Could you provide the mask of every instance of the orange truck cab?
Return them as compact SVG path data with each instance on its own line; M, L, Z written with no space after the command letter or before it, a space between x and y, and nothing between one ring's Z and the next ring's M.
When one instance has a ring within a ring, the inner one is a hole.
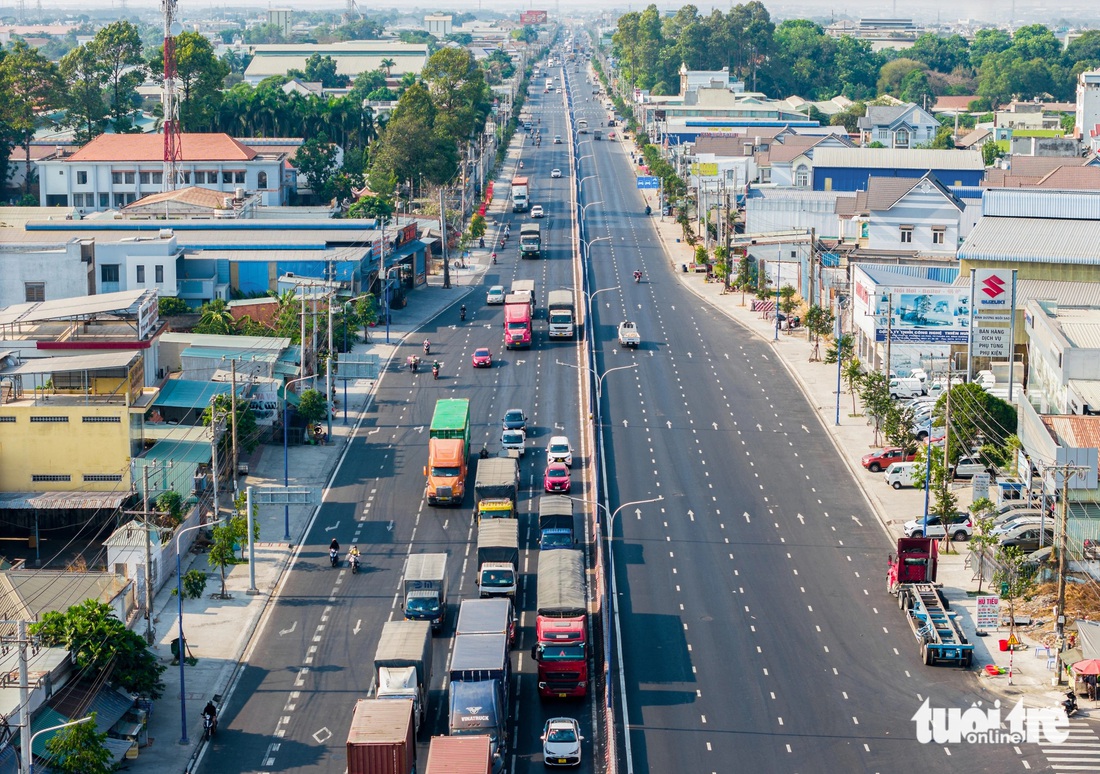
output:
M429 458L425 472L426 480L426 496L430 505L458 505L463 501L465 481L467 473L467 461L466 444L463 439L453 439L431 438L429 442Z

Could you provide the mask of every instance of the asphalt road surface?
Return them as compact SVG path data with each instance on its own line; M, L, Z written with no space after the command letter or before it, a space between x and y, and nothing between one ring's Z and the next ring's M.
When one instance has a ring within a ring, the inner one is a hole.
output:
M444 631L435 637L433 678L427 726L419 735L419 759L423 764L430 735L447 733L445 677L459 600L476 596L472 495L457 509L427 507L423 497L428 428L437 398L470 398L472 422L472 466L483 443L494 453L499 449L501 417L509 407L524 408L532 428L522 465L521 542L520 634L513 656L514 682L509 771L542 770L540 735L545 718L557 715L577 716L586 739L583 771L592 771L594 733L590 701L543 702L537 697L535 665L527 655L534 640L535 573L537 565L537 518L532 516L541 490L545 445L552 434L567 434L579 448L579 380L577 342L547 340L544 299L549 289L574 287L571 258L569 145L523 145L524 174L532 180L532 203L543 205L544 260L518 259L518 227L529 215L506 213L513 234L480 288L463 298L457 291L426 290L455 293L455 304L411 338L381 380L373 406L357 435L263 629L238 686L223 713L222 724L202 767L205 772L343 772L347 767L344 746L355 700L368 697L372 684L373 654L383 623L401 615L400 579L409 552L447 552L451 611ZM502 350L502 307L484 305L484 290L495 284L509 285L515 279L536 279L539 304L532 350ZM567 135L563 95L533 87L529 111L540 118L543 136ZM358 575L328 566L327 546L334 535L345 549L356 541L363 554L363 570ZM425 337L433 342L432 354L444 363L437 382L426 369L414 374L399 368ZM469 357L480 345L492 348L495 362L491 369L473 369ZM590 498L583 481L574 480L572 496ZM459 325L458 303L468 306L467 321ZM563 179L550 179L551 168L563 169ZM585 463L578 450L574 472Z

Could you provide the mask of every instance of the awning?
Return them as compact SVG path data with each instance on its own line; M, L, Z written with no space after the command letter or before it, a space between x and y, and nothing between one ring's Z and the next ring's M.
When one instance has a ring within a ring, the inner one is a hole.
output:
M136 358L140 357L139 353L129 350L124 351L84 355L35 358L0 372L4 376L48 375L56 373L103 370L125 368Z
M79 510L83 509L92 510L118 508L131 496L130 492L73 492L64 492L30 493L26 495L29 508L48 510Z

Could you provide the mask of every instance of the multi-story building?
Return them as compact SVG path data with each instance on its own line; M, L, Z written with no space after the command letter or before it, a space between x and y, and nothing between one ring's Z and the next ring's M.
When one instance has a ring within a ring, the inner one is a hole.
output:
M103 134L74 153L43 160L38 163L40 182L39 202L46 207L73 207L78 214L122 208L148 195L163 192L163 136L152 134ZM283 151L265 152L251 148L225 134L217 133L186 133L181 135L182 159L180 166L184 185L195 185L234 196L241 190L258 194L266 205L281 205L287 202L289 190L284 184L284 169L288 158Z
M1076 94L1076 111L1075 136L1094 151L1100 149L1100 70L1092 70L1079 73Z
M325 44L267 44L254 46L251 50L253 57L244 74L244 81L254 86L269 76L284 76L292 69L305 70L307 60L312 56L330 57L335 61L338 74L347 76L353 80L362 73L377 70L385 71L388 78L398 80L406 73L419 74L428 60L429 52L427 44L407 44L392 40L380 40L368 41L356 40Z

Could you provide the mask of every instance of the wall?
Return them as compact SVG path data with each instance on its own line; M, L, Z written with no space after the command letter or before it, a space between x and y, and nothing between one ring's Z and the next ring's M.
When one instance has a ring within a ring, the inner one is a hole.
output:
M0 308L26 302L24 282L45 282L45 297L48 301L89 295L89 271L94 265L94 257L91 263L82 262L80 242L73 241L68 244L42 249L31 247L5 247L0 254Z
M849 167L813 167L813 190L857 191L866 189L868 177L919 178L932 171L945 186L980 186L985 170L938 170L893 168Z
M921 191L919 187L908 194L889 210L872 211L869 220L867 248L875 250L913 250L925 253L942 253L953 256L959 244L960 210L948 201L938 189L930 185L927 191ZM902 225L912 225L912 243L902 243L900 229ZM933 244L933 226L945 227L943 244Z
M0 416L14 416L15 422L3 422L3 441L0 445L0 491L78 491L123 492L131 489L129 462L133 450L131 442L132 433L140 433L141 412L121 405L62 405L51 403L34 406L28 402L0 405ZM32 481L34 474L69 475L69 481ZM64 421L31 422L31 417L64 417ZM118 480L98 481L84 479L88 476L116 476Z

